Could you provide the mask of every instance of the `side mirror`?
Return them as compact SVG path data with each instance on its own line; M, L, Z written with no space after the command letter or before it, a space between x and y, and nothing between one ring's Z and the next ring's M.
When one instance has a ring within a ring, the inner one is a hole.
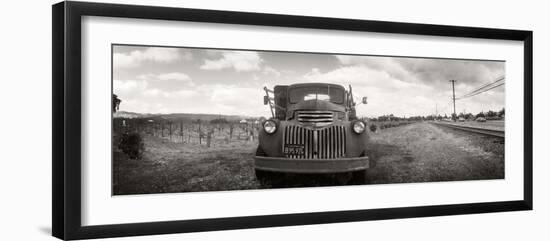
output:
M363 97L362 100L362 104L367 104L367 97Z
M269 97L268 96L264 96L263 101L265 106L266 105L269 103Z

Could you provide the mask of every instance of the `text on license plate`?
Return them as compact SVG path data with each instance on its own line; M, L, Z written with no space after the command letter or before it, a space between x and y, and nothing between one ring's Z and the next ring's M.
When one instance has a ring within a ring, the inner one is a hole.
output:
M303 145L290 144L286 144L284 147L284 154L291 155L304 155L305 151L305 146Z

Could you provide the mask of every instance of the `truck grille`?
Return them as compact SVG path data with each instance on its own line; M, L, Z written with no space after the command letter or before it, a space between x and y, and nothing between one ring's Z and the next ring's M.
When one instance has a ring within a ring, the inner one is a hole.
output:
M299 122L306 125L322 126L331 125L334 119L333 112L327 111L299 111L297 114L297 118Z
M300 126L286 126L284 130L283 139L283 152L287 158L298 159L325 159L340 158L345 156L346 144L346 135L344 126L332 126L317 130L306 129ZM290 146L297 148L303 148L303 154L289 153L284 149Z

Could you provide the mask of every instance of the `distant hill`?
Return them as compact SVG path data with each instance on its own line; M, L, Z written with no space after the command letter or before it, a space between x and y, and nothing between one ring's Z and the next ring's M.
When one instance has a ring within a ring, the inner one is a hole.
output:
M161 120L184 121L197 121L195 120L209 121L217 119L224 119L230 122L237 122L244 119L259 119L259 117L255 117L235 115L206 114L184 113L157 114L143 113L139 113L123 111L113 113L113 118L127 118L131 119L138 118L144 118L154 120Z
M143 114L136 113L124 111L119 111L114 113L113 114L113 118L131 118L129 119L136 118L145 117L145 115Z

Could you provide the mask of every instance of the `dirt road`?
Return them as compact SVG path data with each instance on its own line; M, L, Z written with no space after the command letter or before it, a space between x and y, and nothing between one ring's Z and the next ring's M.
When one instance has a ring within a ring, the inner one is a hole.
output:
M257 144L252 141L239 141L207 149L202 146L168 142L157 137L144 135L146 153L140 160L131 160L115 147L113 161L113 191L114 195L125 194L132 194L232 190L289 187L302 187L340 185L339 180L332 175L294 175L278 176L274 182L262 185L254 178L253 163L253 154ZM370 157L375 166L368 171L365 183L372 184L491 179L504 178L504 144L500 139L441 128L428 123L416 123L405 126L385 129L377 133L371 133Z

